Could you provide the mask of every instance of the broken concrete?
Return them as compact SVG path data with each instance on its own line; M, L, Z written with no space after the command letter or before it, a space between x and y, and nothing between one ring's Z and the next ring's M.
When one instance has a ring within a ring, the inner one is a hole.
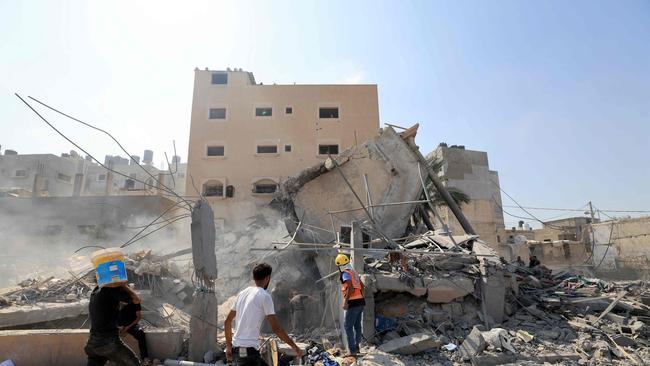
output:
M368 189L374 202L401 202L417 200L422 192L422 188L418 175L418 163L417 158L405 140L390 127L382 129L378 136L348 150L335 157L338 167L347 178L355 192L365 196L366 190L363 175L367 175ZM306 227L330 228L329 211L354 210L336 214L336 223L350 223L354 221L364 221L368 218L363 210L358 210L360 205L353 192L347 188L338 172L328 170L323 163L305 170L300 175L288 179L280 187L274 198L274 207L279 207L290 218L286 222L288 231L293 233L299 221ZM373 208L373 214L378 227L390 238L402 237L416 203L398 206L383 206ZM296 240L302 242L316 242L327 243L337 239L332 231L299 231Z
M415 334L399 338L386 342L379 346L379 349L384 352L409 355L434 349L439 349L445 342L444 338L424 333L417 333Z
M0 308L0 328L7 328L19 326L69 318L74 318L79 316L88 314L88 305L89 301L86 298L75 302L65 303L36 303L32 305L13 306L4 308Z
M471 359L484 351L487 345L481 333L486 329L481 326L475 326L470 333L469 333L460 346L459 352L462 359L466 360Z
M454 278L449 277L445 278L438 278L428 277L424 279L426 285L427 295L427 301L431 303L448 303L454 300L465 296L474 292L474 281L468 277L460 276L454 276Z
M86 365L87 359L84 351L84 347L88 339L88 330L76 329L59 329L55 330L10 330L0 331L0 358L13 360L16 365L41 365L64 366L79 366ZM182 352L183 338L183 332L175 329L158 329L152 330L148 329L146 333L149 352L151 358L163 359L168 358L175 358ZM129 336L123 339L137 353L138 348L136 340Z
M421 283L412 288L408 286L405 282L400 281L399 274L391 273L378 273L374 275L375 281L375 287L377 291L390 292L407 292L413 295L418 297L423 296L427 293L427 287Z

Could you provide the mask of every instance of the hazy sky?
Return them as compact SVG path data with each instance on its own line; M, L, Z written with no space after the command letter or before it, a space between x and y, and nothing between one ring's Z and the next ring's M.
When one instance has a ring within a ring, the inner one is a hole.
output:
M39 98L79 118L111 130L132 153L140 155L146 147L155 150L154 161L159 165L165 150L171 156L173 139L184 162L187 154L194 67L220 69L235 67L254 72L257 80L266 83L378 83L381 121L401 125L422 124L417 140L425 153L442 141L488 152L492 169L499 171L502 187L524 206L581 208L591 199L598 208L637 210L650 210L650 2L646 1L317 1L150 1L0 1L0 145L26 153L60 153L73 148L15 99L14 92ZM120 153L111 140L51 113L44 114L95 156ZM534 211L541 219L556 216L564 212ZM505 215L508 226L518 219ZM518 210L505 207L510 213L523 214ZM514 204L504 195L504 205Z

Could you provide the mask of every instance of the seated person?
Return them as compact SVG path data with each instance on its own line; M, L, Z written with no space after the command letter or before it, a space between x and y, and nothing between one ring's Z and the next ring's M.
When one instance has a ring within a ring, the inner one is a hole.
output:
M141 320L141 305L139 304L128 303L123 305L120 311L118 319L118 325L120 329L120 335L127 333L133 336L138 341L139 351L144 365L149 365L148 351L146 341L145 333L141 326L137 323Z

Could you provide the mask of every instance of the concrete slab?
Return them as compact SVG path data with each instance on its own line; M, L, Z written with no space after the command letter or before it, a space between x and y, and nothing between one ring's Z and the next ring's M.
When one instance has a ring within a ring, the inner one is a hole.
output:
M395 339L382 344L377 348L384 352L408 355L417 353L433 349L439 349L444 343L444 339L430 334L422 333L417 333L415 334Z
M486 347L486 343L482 335L482 331L485 331L485 328L481 326L475 326L465 339L461 345L459 351L461 356L464 360L471 359L482 353Z
M84 347L88 338L89 330L73 329L60 329L56 330L14 330L0 331L0 359L11 359L17 365L83 366L87 363ZM159 359L176 358L181 351L183 342L183 332L179 330L167 329L146 330L146 334L150 357ZM124 341L137 353L137 341L129 335L124 337Z
M427 289L427 301L431 303L449 303L455 299L463 297L473 292L474 290L474 283L471 278L457 276L453 278L449 277L443 278L425 278L425 282Z
M406 283L399 280L399 275L391 273L385 274L381 273L377 273L375 276L375 286L378 291L387 292L407 292L413 295L418 297L423 296L427 293L427 289L425 286L416 284L415 288L410 288Z
M68 303L36 303L32 305L14 306L0 309L0 328L6 328L29 324L33 324L38 323L68 318L72 318L88 314L88 300L84 299L76 302Z

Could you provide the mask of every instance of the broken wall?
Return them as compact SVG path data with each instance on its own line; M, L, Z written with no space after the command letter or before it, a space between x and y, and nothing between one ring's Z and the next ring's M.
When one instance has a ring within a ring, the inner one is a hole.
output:
M616 220L593 224L594 237L593 260L596 272L602 276L617 278L626 278L635 279L640 277L647 276L650 264L650 217L643 217L639 218Z

